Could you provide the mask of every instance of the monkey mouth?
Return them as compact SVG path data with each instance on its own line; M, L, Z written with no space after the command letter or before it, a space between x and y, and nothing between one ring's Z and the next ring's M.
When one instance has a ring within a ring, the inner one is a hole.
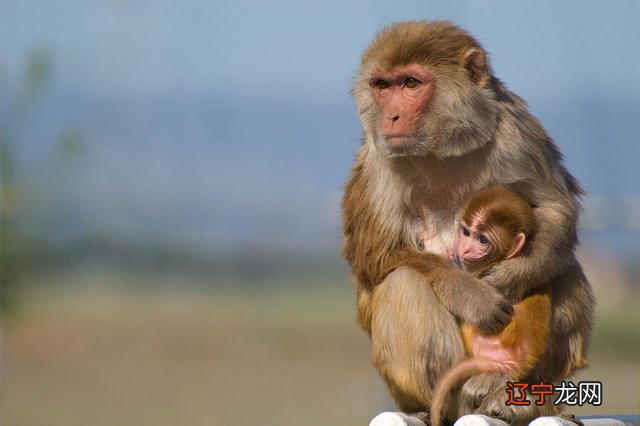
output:
M381 145L385 143L383 148L390 157L405 157L424 156L429 155L431 151L428 136L420 132L403 132L405 133L381 134L378 140Z
M412 142L415 138L415 134L411 133L399 133L395 134L385 135L384 137L386 141L390 146L395 147L400 147L408 144Z

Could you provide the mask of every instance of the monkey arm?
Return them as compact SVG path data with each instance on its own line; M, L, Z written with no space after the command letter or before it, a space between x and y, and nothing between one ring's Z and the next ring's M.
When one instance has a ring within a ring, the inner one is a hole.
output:
M425 285L430 285L439 302L453 315L472 324L482 331L489 334L497 332L504 328L510 321L513 311L513 307L500 292L481 280L474 277L470 274L454 267L448 261L434 254L414 251L401 248L385 259L382 273L371 280L368 274L354 270L356 285L356 298L358 309L358 320L363 329L370 333L372 314L371 300L374 289L390 272L402 267L408 267L419 273L424 279Z
M502 183L525 199L534 207L535 229L534 234L525 251L520 255L497 264L485 274L484 279L494 287L500 290L512 301L519 301L533 289L548 282L564 270L574 257L573 250L577 241L576 224L580 207L578 198L583 194L583 190L575 179L566 169L562 163L562 155L537 120L527 111L526 106L517 96L509 92L508 95L513 103L510 107L506 102L503 116L504 120L498 131L496 148L489 162L497 166L495 180Z
M446 260L434 254L408 250L403 240L401 227L396 229L388 225L392 222L383 219L387 216L370 207L376 204L370 201L369 189L373 186L368 175L363 170L364 162L360 157L345 188L345 195L343 201L343 232L344 238L342 252L350 266L355 280L359 323L366 331L371 332L371 323L373 311L371 300L376 287L394 270L406 266L417 271L424 279L421 284L431 286L436 297L447 311L461 319L476 326L485 333L492 333L501 330L509 322L512 312L512 306L498 290L465 272L455 268Z
M448 261L434 254L407 250L401 250L396 253L390 266L394 269L403 266L407 266L418 272L432 288L437 298L451 314L478 327L482 331L490 334L502 330L509 322L513 313L513 307L503 296L500 292L465 271L456 268Z
M574 197L568 192L557 198L537 201L534 195L534 205L538 205L533 210L536 222L536 230L526 253L511 259L503 261L493 267L484 278L485 281L502 292L511 302L521 300L535 288L551 281L553 277L565 270L574 257L573 250L577 241L576 228L578 205Z

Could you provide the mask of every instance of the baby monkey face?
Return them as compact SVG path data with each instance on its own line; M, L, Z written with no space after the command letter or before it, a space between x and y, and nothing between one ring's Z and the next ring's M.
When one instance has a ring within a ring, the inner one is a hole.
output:
M495 246L492 242L490 234L470 226L462 222L459 227L456 248L456 253L458 257L462 262L471 264L476 263L491 256L495 250Z

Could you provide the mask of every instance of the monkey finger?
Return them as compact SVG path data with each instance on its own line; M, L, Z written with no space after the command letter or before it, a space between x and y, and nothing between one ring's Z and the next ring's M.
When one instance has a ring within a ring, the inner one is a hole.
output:
M502 301L501 301L499 306L502 311L508 316L507 323L508 323L514 312L514 308L512 304L508 301L506 299Z
M492 298L492 303L484 305L485 316L477 324L480 331L489 334L495 334L502 330L510 321L513 315L513 306L500 294L497 291Z
M490 315L477 323L477 326L480 331L487 334L496 334L509 324L513 314L513 306L505 300L501 300Z

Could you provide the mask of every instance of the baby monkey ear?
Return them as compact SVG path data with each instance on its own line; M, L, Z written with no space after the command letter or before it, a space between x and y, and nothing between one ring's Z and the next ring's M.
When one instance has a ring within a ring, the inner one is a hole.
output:
M484 88L489 80L490 75L486 55L481 49L473 48L465 52L462 58L462 63L472 81L477 85Z
M507 252L505 257L506 259L510 259L514 257L520 252L524 245L526 240L525 234L521 232L520 231L513 239L512 245L511 249Z

